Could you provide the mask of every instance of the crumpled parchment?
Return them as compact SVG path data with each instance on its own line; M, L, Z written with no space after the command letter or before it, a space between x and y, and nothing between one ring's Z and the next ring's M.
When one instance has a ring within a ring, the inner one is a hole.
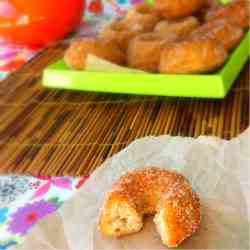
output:
M193 236L186 240L178 249L250 249L250 231L249 227L250 221L250 128L237 138L227 141L212 137L187 138L166 136L154 137L146 137L135 141L126 148L107 161L93 173L82 189L57 212L43 220L31 233L27 238L24 244L15 249L59 249L82 250L95 250L142 249L146 250L168 249L161 242L151 218L147 219L143 230L136 234L118 239L109 238L100 234L97 227L98 214L105 194L111 187L112 183L128 170L149 166L157 166L168 169L174 169L184 174L189 180L201 199L202 209L202 222L200 230ZM48 225L57 225L58 231Z

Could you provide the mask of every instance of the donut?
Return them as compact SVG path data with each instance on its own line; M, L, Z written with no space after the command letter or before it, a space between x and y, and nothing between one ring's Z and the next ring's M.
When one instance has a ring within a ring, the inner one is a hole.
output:
M159 69L161 73L174 74L183 74L204 73L211 72L219 68L226 60L228 55L226 49L220 44L211 39L205 38L192 38L194 39L189 39L173 44L171 44L165 47L161 55L160 61L160 65Z
M143 3L144 4L139 4L137 5L133 8L128 11L126 16L121 21L127 29L137 32L151 32L154 28L156 24L159 20L159 17L157 16L155 11L152 5Z
M203 0L155 0L154 6L159 16L160 16L167 19L174 19L181 18L192 15L193 14L199 10L203 5Z
M190 34L191 37L198 37L196 38L203 36L213 39L217 42L222 44L227 50L231 50L232 49L237 45L238 45L242 38L244 34L243 29L238 26L235 25L230 23L227 19L218 19L216 20L210 21L199 27Z
M204 22L205 21L207 12L212 10L221 5L219 1L217 0L205 0L203 5L202 7L195 15L198 19L200 22Z
M130 43L128 47L127 54L127 64L129 67L138 69L149 72L157 72L159 67L160 57L163 47L167 44L176 40L177 36L173 33L164 34L150 33L146 33L139 35L133 39Z
M123 22L119 21L114 21L103 29L99 34L100 39L101 38L110 40L117 43L120 47L122 50L126 51L130 40L135 37L138 33L138 32L130 30L125 26Z
M191 17L186 17L175 21L171 21L165 20L161 21L156 25L154 31L156 32L165 33L172 32L170 33L175 33L180 37L184 37L187 35L193 30L199 26L200 24L197 18L190 16Z
M249 17L250 9L250 4L249 0L235 0L230 3L226 5L222 5L217 7L218 8L213 9L206 14L206 20L208 21L217 19L226 18L231 22L239 26L244 29L249 27L249 21L250 15Z
M200 202L198 196L192 189L187 179L182 175L176 172L153 167L132 171L122 176L113 186L110 192L106 195L100 217L99 224L100 231L106 235L118 237L138 232L143 228L143 219L144 215L150 214L154 215L154 221L163 243L169 247L176 247L181 244L184 240L196 232L199 227L201 218L200 207Z
M103 59L105 59L111 62L116 64L123 65L125 62L125 55L116 43L107 40L96 38L80 38L82 39L75 40L66 51L64 58L64 60L67 66L73 69L80 70L85 68L85 61L87 57L88 54L92 54Z
M220 1L216 0L205 0L204 3L203 7L204 6L207 8L211 9L219 6L220 5Z

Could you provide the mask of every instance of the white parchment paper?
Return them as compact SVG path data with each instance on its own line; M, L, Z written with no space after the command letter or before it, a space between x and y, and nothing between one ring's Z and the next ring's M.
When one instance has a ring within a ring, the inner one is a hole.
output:
M161 242L151 218L147 219L143 230L139 233L119 239L114 239L101 235L97 228L97 220L104 195L111 187L112 183L128 170L149 166L157 166L168 169L174 169L184 174L190 181L193 187L200 196L202 205L202 222L200 230L192 237L184 242L178 249L250 249L250 128L240 136L230 141L226 141L213 137L199 137L198 139L166 136L144 138L135 141L121 152L114 156L97 169L79 192L58 211L54 216L60 216L62 230L59 236L65 244L59 248L74 250L89 250L148 249L167 249ZM48 239L48 245L54 247L49 249L58 249L50 236L56 233L47 229ZM21 249L29 249L29 240L37 237L36 233L32 232ZM53 222L53 215L42 222L43 226ZM38 244L36 249L40 249Z

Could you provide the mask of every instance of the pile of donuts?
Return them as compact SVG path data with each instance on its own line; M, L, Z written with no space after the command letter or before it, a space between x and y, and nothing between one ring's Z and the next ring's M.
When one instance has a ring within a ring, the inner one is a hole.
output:
M239 44L249 26L249 22L250 4L249 0L234 0L225 5L220 4L215 0L154 0L154 4L140 4L128 10L125 16L120 19L114 20L102 29L96 37L88 38L81 38L72 42L66 53L64 58L67 65L71 68L77 70L84 70L87 56L91 54L116 64L152 73L171 74L183 74L206 73L215 71L223 65L229 56L231 50Z

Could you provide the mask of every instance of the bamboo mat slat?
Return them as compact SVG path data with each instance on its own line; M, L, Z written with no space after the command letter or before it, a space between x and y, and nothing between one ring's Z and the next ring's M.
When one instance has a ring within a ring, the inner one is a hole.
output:
M202 135L212 135L227 139L235 137L249 126L249 62L244 68L227 97L223 100L196 99L122 95L52 90L44 89L41 84L41 73L46 65L62 57L65 48L64 44L57 44L46 49L20 70L12 74L4 81L0 83L0 174L9 173L39 175L83 175L91 172L109 157L118 152L134 140L146 136L156 136L164 134L195 137Z

